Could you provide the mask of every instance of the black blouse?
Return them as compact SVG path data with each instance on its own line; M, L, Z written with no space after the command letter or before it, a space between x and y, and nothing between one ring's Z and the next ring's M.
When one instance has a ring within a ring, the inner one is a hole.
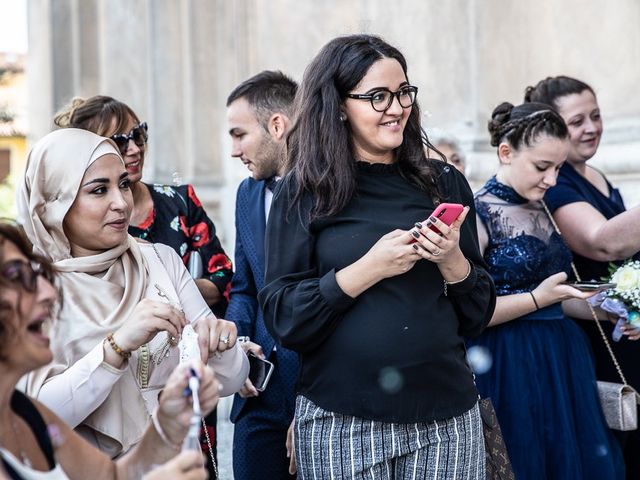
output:
M266 233L267 263L265 287L259 294L267 328L282 345L300 353L302 362L297 391L326 410L368 419L400 423L422 422L448 418L464 413L476 403L477 395L471 372L465 360L463 337L480 335L492 316L495 304L495 288L484 268L478 245L473 196L466 180L457 170L440 161L430 161L437 174L439 187L447 202L456 202L472 207L461 229L460 248L474 266L467 280L448 287L448 296L444 295L443 278L435 263L421 260L407 273L382 280L354 299L345 294L336 283L335 272L357 261L385 234L395 229L410 230L416 221L424 221L435 208L433 199L423 191L407 182L401 175L397 165L357 163L357 186L353 198L339 214L307 224L312 199L304 197L300 212L288 209L293 196L292 176L286 177L275 193Z

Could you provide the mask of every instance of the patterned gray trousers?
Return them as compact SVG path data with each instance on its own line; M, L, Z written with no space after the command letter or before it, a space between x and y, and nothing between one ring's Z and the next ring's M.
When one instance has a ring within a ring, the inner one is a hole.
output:
M387 423L333 413L322 409L303 396L298 396L296 402L295 425L295 445L298 476L299 480L350 479L395 480L414 479L485 480L485 452L481 419L477 404L470 410L457 417L428 423L401 424Z

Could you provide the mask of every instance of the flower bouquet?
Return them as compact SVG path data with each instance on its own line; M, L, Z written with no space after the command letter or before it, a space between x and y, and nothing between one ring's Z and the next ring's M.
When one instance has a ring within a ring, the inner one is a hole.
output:
M628 261L619 267L615 265L610 266L610 277L609 281L616 284L616 287L600 292L587 300L592 306L597 307L618 317L617 323L612 335L612 339L617 342L622 338L622 327L626 324L630 324L636 328L640 328L640 261Z

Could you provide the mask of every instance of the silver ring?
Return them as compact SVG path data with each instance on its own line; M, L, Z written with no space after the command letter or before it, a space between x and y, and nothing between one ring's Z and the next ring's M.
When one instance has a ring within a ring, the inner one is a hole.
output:
M433 252L432 253L433 256L438 256L441 252L441 250L440 249L437 249Z
M225 345L229 343L229 337L227 334L227 336L223 338L221 337L219 340L219 342L221 342L225 344Z

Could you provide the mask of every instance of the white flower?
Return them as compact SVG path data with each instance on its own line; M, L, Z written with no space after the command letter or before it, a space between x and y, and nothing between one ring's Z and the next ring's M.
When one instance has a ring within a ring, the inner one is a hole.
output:
M611 281L617 284L616 289L620 293L640 288L640 272L633 264L628 264L621 267L615 272L611 278Z
M180 225L179 218L177 215L170 223L170 228L171 228L175 231L179 231Z
M153 189L157 192L169 196L167 197L172 197L175 195L175 191L171 186L158 184L154 184Z

